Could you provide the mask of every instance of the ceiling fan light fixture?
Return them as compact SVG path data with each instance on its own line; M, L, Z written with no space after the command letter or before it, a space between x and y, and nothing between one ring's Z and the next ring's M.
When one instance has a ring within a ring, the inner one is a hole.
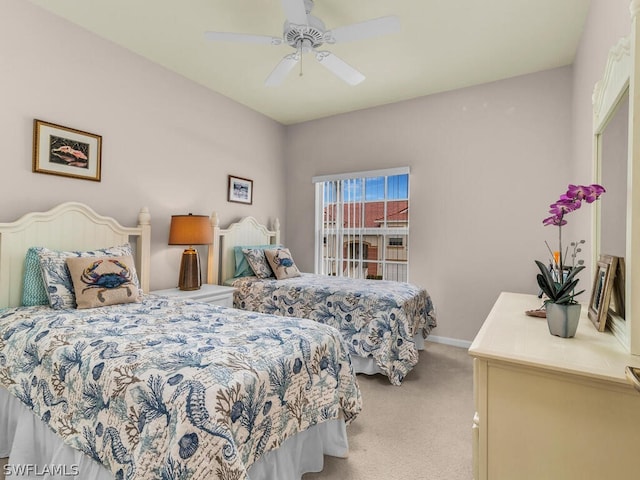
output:
M364 75L331 52L315 50L326 43L331 44L342 42L348 42L392 33L399 30L400 24L397 16L387 16L335 28L331 30L327 30L323 21L311 14L314 4L313 0L281 0L286 19L284 23L282 40L295 49L295 53L287 55L278 63L264 83L268 86L277 86L301 59L303 53L315 52L315 59L336 76L351 85L357 85L365 79ZM250 43L258 43L275 45L282 43L278 38L262 35L216 32L206 32L207 39L218 41L226 41ZM302 66L299 74L302 75Z
M292 24L288 21L284 21L284 30L283 37L286 43L294 48L298 48L299 42L305 40L310 41L312 48L316 48L322 45L324 42L326 31L324 23L319 19L312 15L308 15L309 23L305 25L300 25Z

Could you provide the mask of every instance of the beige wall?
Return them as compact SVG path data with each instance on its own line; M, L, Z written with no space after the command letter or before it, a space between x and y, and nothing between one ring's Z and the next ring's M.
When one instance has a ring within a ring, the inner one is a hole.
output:
M176 286L182 247L167 247L170 215L187 213L209 214L215 209L219 211L223 225L245 215L253 215L264 222L277 215L284 221L285 194L282 159L284 127L270 119L125 50L22 0L0 0L0 123L2 183L0 190L0 222L11 221L29 211L47 209L63 201L83 201L102 214L111 215L125 224L134 223L140 206L148 206L152 216L152 289ZM35 118L103 135L103 168L101 183L32 173L32 123ZM226 202L228 174L251 178L254 182L254 204L250 206Z

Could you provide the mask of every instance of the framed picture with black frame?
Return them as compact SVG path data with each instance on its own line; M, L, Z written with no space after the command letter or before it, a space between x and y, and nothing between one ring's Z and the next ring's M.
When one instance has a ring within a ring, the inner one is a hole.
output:
M245 178L229 175L228 178L228 201L232 202L248 204L252 204L253 190L253 181Z

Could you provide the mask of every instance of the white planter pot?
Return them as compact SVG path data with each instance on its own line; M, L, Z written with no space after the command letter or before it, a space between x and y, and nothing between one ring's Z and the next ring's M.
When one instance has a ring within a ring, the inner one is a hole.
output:
M566 305L551 303L546 303L546 315L549 332L553 335L565 338L574 337L578 326L581 310L581 304L574 304Z

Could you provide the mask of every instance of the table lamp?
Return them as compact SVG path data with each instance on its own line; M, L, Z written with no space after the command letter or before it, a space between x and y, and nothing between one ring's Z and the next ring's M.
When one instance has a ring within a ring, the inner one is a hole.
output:
M190 213L187 215L173 215L171 221L169 239L168 245L186 245L189 247L183 251L180 269L178 289L183 290L197 290L201 288L201 284L200 261L198 251L192 247L196 245L212 244L212 228L210 222L209 217L204 215L194 215Z

